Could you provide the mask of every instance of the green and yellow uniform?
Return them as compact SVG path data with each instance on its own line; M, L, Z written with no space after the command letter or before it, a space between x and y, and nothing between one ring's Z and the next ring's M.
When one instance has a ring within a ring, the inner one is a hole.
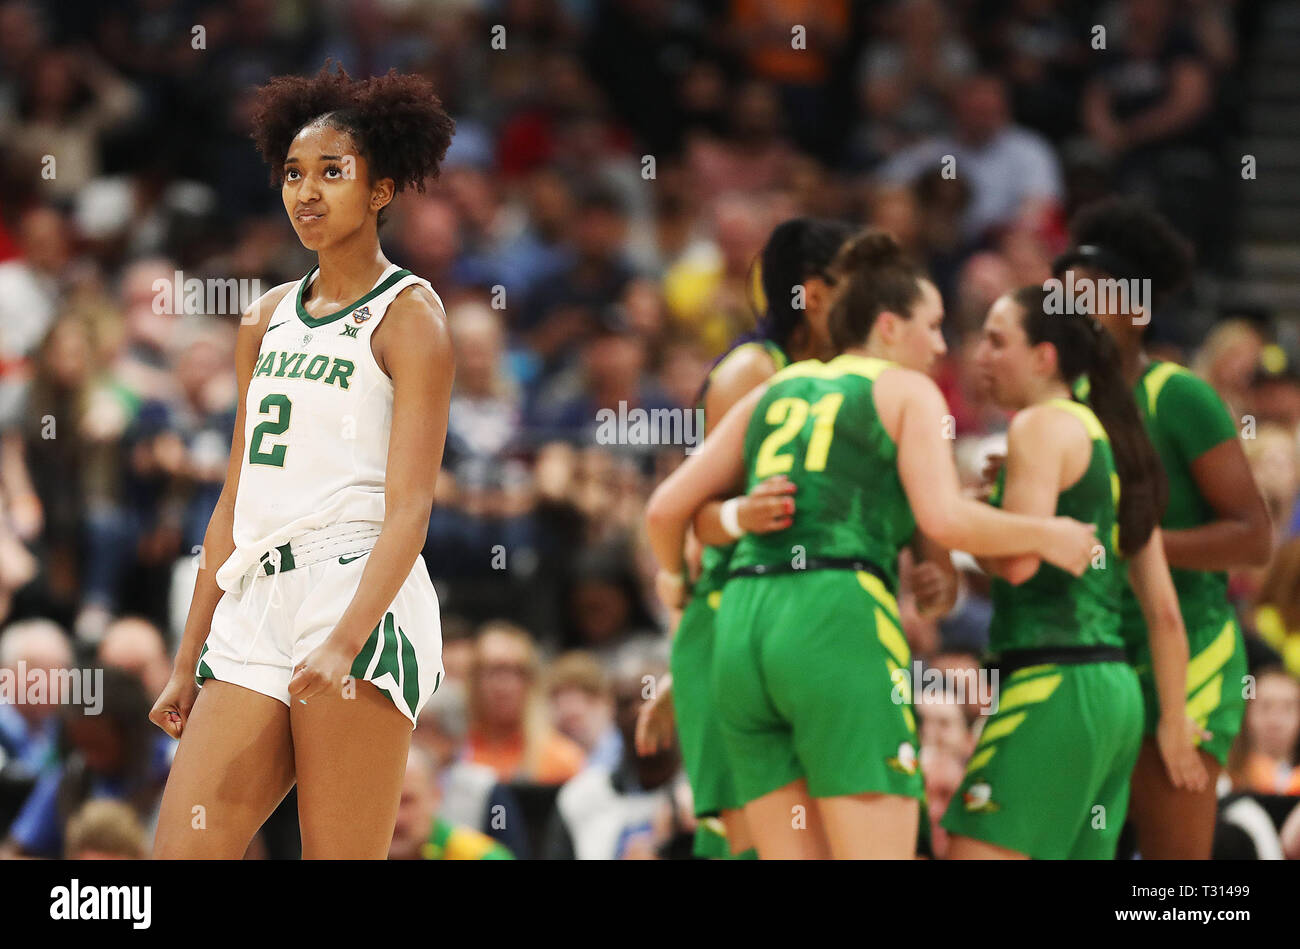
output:
M702 818L740 807L730 771L713 701L712 678L714 647L714 621L734 545L705 547L701 559L701 576L692 586L690 599L683 610L672 646L670 665L673 678L673 703L683 762L692 790L696 816ZM775 343L765 341L741 344L715 366L709 378L737 353L751 346L762 346L779 370L787 365L788 359ZM713 848L706 847L707 835L697 835L697 856L712 855Z
M1161 526L1165 531L1195 528L1215 520L1217 516L1196 485L1190 466L1204 453L1239 434L1222 400L1209 384L1176 363L1151 362L1133 390L1140 414L1168 477L1169 501ZM1228 752L1241 726L1244 713L1243 678L1248 671L1244 643L1234 609L1227 597L1227 573L1171 568L1170 573L1177 592L1189 645L1187 713L1213 735L1200 746L1226 766ZM1121 604L1121 631L1142 686L1146 714L1145 733L1154 734L1158 723L1159 708L1146 625L1135 595L1126 587Z
M747 803L804 776L814 798L871 792L922 798L922 781L917 762L917 734L906 677L896 703L894 672L909 669L910 655L895 603L898 552L914 535L915 523L897 472L897 448L876 414L872 393L875 379L892 363L846 354L826 363L809 359L777 373L754 411L744 441L747 487L781 473L795 483L797 511L793 526L777 533L746 535L737 543L718 614L714 670L715 700L740 800Z
M1030 580L1017 586L995 577L992 581L993 614L989 645L1010 673L1000 681L997 708L985 723L962 784L945 814L943 825L949 832L1005 847L1038 859L1112 859L1128 805L1130 776L1142 741L1142 702L1137 677L1125 658L1119 627L1119 600L1126 586L1124 564L1118 559L1116 523L1119 483L1107 434L1089 407L1063 398L1045 403L1080 419L1093 442L1090 462L1078 482L1059 494L1055 514L1094 524L1102 546L1089 569L1079 578L1044 562ZM991 500L1000 507L1006 470L1002 470Z
M509 850L487 835L471 829L455 826L439 818L435 817L429 838L421 847L421 858L432 860L511 860L515 857Z

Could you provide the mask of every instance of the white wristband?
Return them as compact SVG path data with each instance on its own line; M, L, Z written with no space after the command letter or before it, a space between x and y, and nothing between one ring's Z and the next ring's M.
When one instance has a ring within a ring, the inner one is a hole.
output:
M733 497L723 503L720 510L720 519L722 527L732 538L739 539L747 533L739 522L739 507L742 497Z

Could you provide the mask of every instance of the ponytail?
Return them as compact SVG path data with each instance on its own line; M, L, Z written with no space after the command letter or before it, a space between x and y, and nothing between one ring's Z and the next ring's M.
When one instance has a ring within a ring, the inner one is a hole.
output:
M1081 375L1088 379L1090 405L1109 438L1121 489L1117 514L1120 553L1127 558L1142 548L1163 517L1168 498L1167 478L1144 426L1130 388L1122 375L1118 348L1107 330L1090 315L1049 314L1046 309L1047 291L1036 285L1017 290L1012 297L1025 311L1023 325L1030 346L1047 341L1056 347L1060 377L1071 386Z
M895 239L883 230L870 228L857 235L841 249L831 269L833 277L846 282L829 314L830 335L837 351L866 343L879 314L888 310L909 319L912 307L922 296L921 281L926 277L925 272L909 259Z

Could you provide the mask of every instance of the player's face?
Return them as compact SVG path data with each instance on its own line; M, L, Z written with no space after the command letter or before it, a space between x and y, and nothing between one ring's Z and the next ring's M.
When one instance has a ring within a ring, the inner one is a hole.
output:
M1010 296L1003 296L996 301L987 314L981 337L975 352L975 364L981 387L1002 409L1012 410L1022 408L1027 402L1025 395L1033 354L1022 325L1023 310Z
M942 298L934 284L927 280L921 280L921 299L913 307L909 319L897 321L897 336L892 359L905 367L928 373L932 370L935 364L946 352L946 344L942 332L942 323L944 314Z
M1100 291L1097 281L1115 279L1105 271L1083 266L1075 268L1074 279L1076 288L1080 288L1088 281L1094 289L1093 296L1094 300L1093 315L1106 329L1121 349L1141 340L1144 325L1150 318L1143 319L1141 311L1133 313L1110 312L1111 295Z
M282 199L292 225L306 249L319 251L353 234L375 216L391 196L392 181L388 178L371 184L368 162L359 154L350 134L315 122L303 129L291 143L283 168Z

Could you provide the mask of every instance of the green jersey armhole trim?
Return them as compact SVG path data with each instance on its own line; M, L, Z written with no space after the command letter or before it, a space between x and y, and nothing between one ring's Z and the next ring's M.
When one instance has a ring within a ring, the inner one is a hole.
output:
M1087 406L1079 402L1064 398L1052 398L1045 403L1072 414L1082 422L1089 436L1095 441L1103 441L1109 443L1109 437L1104 427L1091 409Z
M399 269L388 276L368 293L351 304L327 316L316 318L307 313L303 304L303 296L312 276L318 269L318 265L314 265L300 283L295 298L295 306L298 317L307 326L314 329L328 324L351 313L391 287L400 280L411 275L411 270Z
M1168 362L1161 362L1151 369L1144 377L1142 381L1148 404L1149 414L1155 416L1159 396L1164 386L1171 377L1181 372L1187 372L1184 368L1176 363Z

